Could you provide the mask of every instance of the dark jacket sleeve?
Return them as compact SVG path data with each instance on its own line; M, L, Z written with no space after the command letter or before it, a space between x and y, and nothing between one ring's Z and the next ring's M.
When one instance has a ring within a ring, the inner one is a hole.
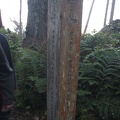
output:
M11 104L14 100L14 92L16 87L15 86L15 74L14 72L12 60L9 47L7 40L4 36L0 35L0 90L2 97L2 104Z

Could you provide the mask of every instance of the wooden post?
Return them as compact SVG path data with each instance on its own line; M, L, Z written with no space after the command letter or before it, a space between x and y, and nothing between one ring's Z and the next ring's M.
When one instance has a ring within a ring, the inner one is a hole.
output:
M48 70L47 97L47 120L73 120L75 119L76 107L77 85L78 86L77 80L79 63L79 56L80 44L81 32L82 12L83 0L48 0L48 34L47 38L48 46Z

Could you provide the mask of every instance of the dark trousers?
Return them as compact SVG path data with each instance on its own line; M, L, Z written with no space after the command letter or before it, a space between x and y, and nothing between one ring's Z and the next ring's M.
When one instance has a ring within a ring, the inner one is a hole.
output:
M9 116L11 112L10 110L6 112L2 112L1 110L2 106L2 100L0 95L0 120L9 120Z
M10 111L6 111L8 112L0 112L0 120L9 120Z

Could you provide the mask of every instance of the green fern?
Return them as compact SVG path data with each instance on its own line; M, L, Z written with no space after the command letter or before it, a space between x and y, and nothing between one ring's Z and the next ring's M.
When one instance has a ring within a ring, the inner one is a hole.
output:
M26 106L29 106L31 109L36 107L37 108L41 106L43 106L38 103L40 100L42 101L41 95L46 93L46 88L47 70L46 66L47 62L44 60L46 60L43 55L42 55L38 52L33 50L27 49L23 49L21 56L18 60L15 65L16 67L18 82L18 89L20 90L21 94L17 95L16 96L17 99L21 98L21 101L17 101L17 103L15 104L22 105L18 102L20 102L24 105L20 106L26 108Z
M117 109L120 109L120 98L118 97L119 95L120 87L120 54L118 50L116 49L105 49L102 51L100 50L93 52L87 56L85 58L81 64L80 66L79 77L78 95L80 98L82 103L83 100L84 102L85 103L80 105L83 106L88 106L88 112L92 110L92 111L96 112L94 114L98 115L101 118L106 120L119 119L120 119L120 110ZM86 99L89 99L90 102L86 101ZM82 107L83 109L85 108L83 107ZM89 102L89 106L88 104ZM118 113L119 111L119 115Z
M91 95L91 92L83 90L78 90L78 96L82 97L83 96L87 95Z

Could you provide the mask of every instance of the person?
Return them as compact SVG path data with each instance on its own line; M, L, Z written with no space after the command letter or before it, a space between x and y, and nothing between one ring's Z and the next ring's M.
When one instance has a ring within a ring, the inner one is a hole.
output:
M10 112L13 105L15 93L16 87L16 79L13 63L11 55L10 48L8 43L8 39L2 34L0 34L0 120L8 120L9 118Z

